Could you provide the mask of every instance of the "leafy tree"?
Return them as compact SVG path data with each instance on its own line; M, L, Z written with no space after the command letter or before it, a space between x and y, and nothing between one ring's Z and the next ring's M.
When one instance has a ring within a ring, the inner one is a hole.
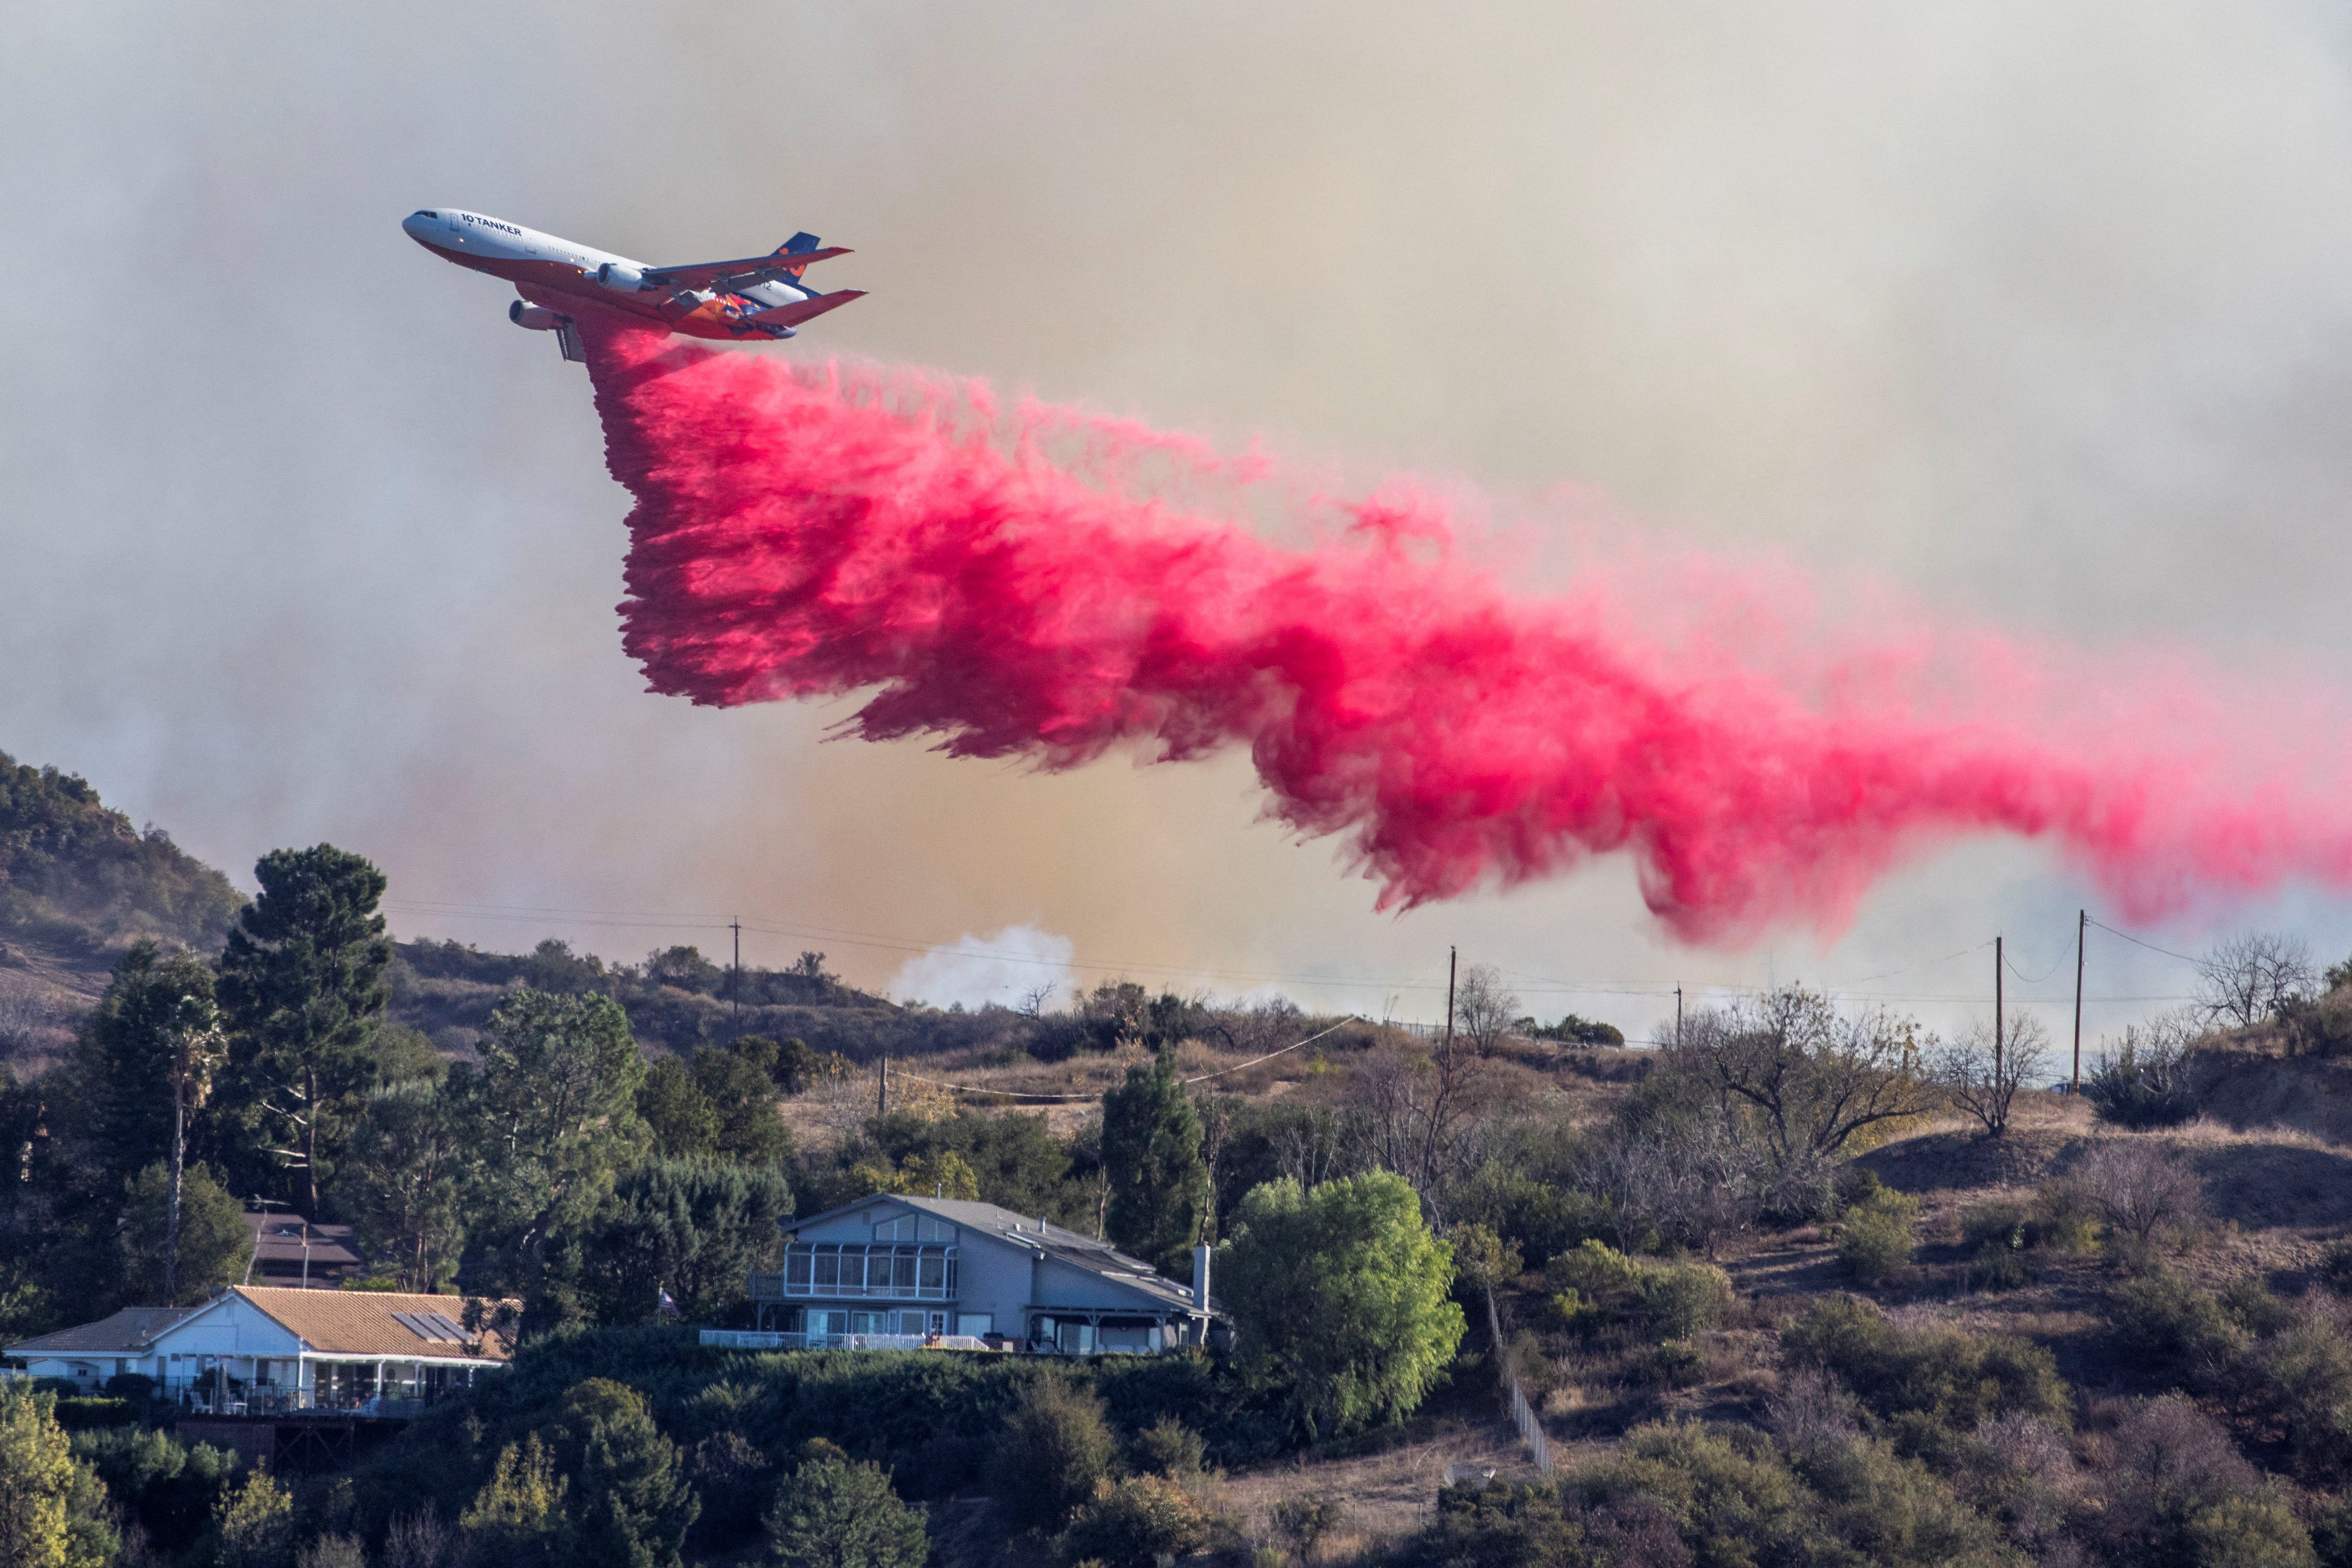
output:
M459 1097L478 1136L483 1174L477 1189L476 1230L488 1245L488 1273L499 1286L524 1292L528 1322L535 1329L569 1317L574 1310L567 1282L577 1262L569 1253L608 1194L614 1173L635 1159L646 1137L634 1103L646 1071L621 1006L608 996L551 995L526 988L516 991L493 1014L480 1047L479 1071L453 1074L449 1092Z
M219 1519L220 1555L222 1562L242 1568L289 1568L295 1549L295 1523L292 1493L266 1471L251 1472L244 1485L226 1499Z
M624 1384L605 1379L590 1379L567 1393L561 1414L567 1438L579 1446L580 1494L563 1561L623 1568L677 1568L683 1540L699 1513L699 1501L685 1479L677 1446L660 1433L644 1396Z
M215 980L210 967L192 954L166 956L152 939L133 942L116 963L108 989L84 1026L76 1052L71 1075L88 1130L93 1180L105 1191L119 1192L132 1175L153 1162L171 1159L174 1137L173 1075L175 1038L184 1023L184 1009L191 1001L208 1008L214 1000Z
M257 1239L240 1202L223 1188L205 1165L188 1168L181 1193L175 1292L167 1289L167 1238L171 1226L171 1172L160 1160L139 1173L128 1185L120 1224L123 1279L134 1300L167 1305L203 1300L215 1288L236 1282L244 1276Z
M1190 1249L1201 1237L1209 1193L1208 1173L1201 1156L1202 1124L1176 1073L1172 1051L1161 1050L1150 1068L1130 1068L1124 1084L1107 1091L1103 1100L1102 1154L1109 1183L1107 1232L1114 1244L1173 1277L1188 1272Z
M1453 1270L1451 1247L1430 1234L1410 1184L1390 1172L1375 1172L1305 1189L1287 1177L1255 1188L1244 1201L1232 1238L1219 1249L1221 1296L1233 1311L1244 1351L1285 1371L1294 1383L1294 1415L1311 1436L1342 1434L1379 1419L1401 1421L1420 1405L1457 1349L1466 1324L1462 1310L1449 1297Z
M371 1096L353 1128L332 1188L341 1211L351 1216L364 1250L391 1263L402 1290L432 1293L454 1275L466 1235L466 1195L474 1174L476 1152L470 1129L462 1122L451 1097L425 1079L379 1090Z
M962 1156L950 1149L909 1155L895 1169L879 1155L857 1162L848 1170L849 1184L859 1196L877 1192L974 1201L981 1196L977 1177Z
M243 1108L271 1154L302 1174L300 1190L309 1214L318 1215L322 1166L331 1167L340 1142L339 1105L369 1086L373 1068L368 1049L373 1021L389 1000L385 977L393 952L377 904L387 884L383 873L362 857L323 844L309 849L272 851L256 866L261 896L242 912L221 959L218 992L233 1032L232 1070L239 1080Z
M1048 1374L1031 1384L1010 1412L996 1440L991 1466L991 1489L1001 1514L1013 1529L1056 1530L1093 1495L1096 1483L1108 1474L1116 1456L1116 1443L1105 1419L1101 1399L1064 1376Z
M764 1521L772 1559L792 1568L921 1568L929 1553L925 1509L907 1505L897 1495L887 1474L877 1465L826 1458L803 1465L782 1482Z
M790 1139L777 1110L779 1095L772 1074L778 1052L772 1042L757 1037L742 1037L725 1047L699 1047L694 1054L693 1071L696 1083L713 1113L712 1152L750 1164L777 1165L790 1153Z
M636 1097L636 1111L646 1127L656 1151L664 1157L677 1159L709 1156L715 1152L719 1120L691 1068L675 1058L666 1057L650 1063Z
M603 1321L642 1321L655 1319L659 1290L667 1289L688 1321L709 1321L744 1293L749 1269L772 1261L781 1241L777 1222L792 1215L792 1195L783 1175L772 1169L699 1160L656 1160L621 1175L596 1226L588 1264Z
M0 1564L7 1568L102 1568L113 1560L117 1545L105 1488L89 1466L73 1458L68 1437L55 1417L55 1396L33 1391L22 1382L0 1383Z
M519 1447L511 1443L501 1449L492 1476L459 1518L460 1528L471 1541L478 1561L506 1568L546 1568L554 1563L569 1528L569 1479L556 1475L552 1455L534 1432Z

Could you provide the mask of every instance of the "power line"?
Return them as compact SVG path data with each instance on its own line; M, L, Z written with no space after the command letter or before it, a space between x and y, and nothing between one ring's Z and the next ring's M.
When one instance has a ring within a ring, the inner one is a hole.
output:
M719 931L738 924L744 931L919 955L932 955L1108 975L1154 974L1187 978L1435 993L1444 989L1444 980L1266 971L1201 965L1102 960L1056 960L763 919L730 919L684 911L597 910L555 906L478 905L443 900L384 900L383 908L436 917L543 924L551 919L594 928ZM1949 954L1822 989L1834 999L1922 1004L1963 1004L1981 1000L1977 994L1869 992L1859 989L1873 981L1961 959L1992 944L1990 940ZM1612 980L1578 981L1505 970L1524 983L1520 989L1537 995L1590 995L1665 999L1676 994L1672 984ZM2182 994L2085 995L2093 1002L2170 1002L2194 999ZM1753 985L1711 985L1721 995L1753 995L1770 988ZM2114 934L2186 962L2196 963L2093 921ZM2029 979L2021 973L2020 980L2037 984L2050 976ZM2053 999L2020 998L2041 1005Z
M2148 950L2189 964L2201 967L2204 961L2157 946L2097 921L2088 921L2089 924Z

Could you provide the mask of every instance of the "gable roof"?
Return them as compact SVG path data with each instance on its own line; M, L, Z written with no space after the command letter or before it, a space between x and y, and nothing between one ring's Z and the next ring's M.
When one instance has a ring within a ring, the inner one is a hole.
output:
M300 1289L235 1286L226 1295L241 1298L298 1336L308 1350L327 1354L379 1355L400 1359L509 1360L513 1348L499 1332L487 1330L476 1340L428 1338L400 1320L402 1315L424 1321L436 1315L462 1324L465 1299L454 1296L351 1290L305 1290Z
M1109 1243L986 1203L880 1193L805 1218L784 1221L782 1228L791 1232L879 1204L896 1205L947 1221L959 1227L1068 1265L1147 1296L1160 1305L1191 1308L1193 1298L1189 1287L1168 1279L1147 1262L1118 1251ZM1211 1309L1217 1310L1213 1293Z
M348 1225L311 1224L299 1215L247 1213L244 1218L256 1236L254 1260L257 1267L276 1263L297 1268L304 1262L306 1239L309 1265L319 1269L355 1266L362 1262L356 1250L354 1227Z
M204 1310L205 1303L185 1308L125 1308L102 1320L60 1330L6 1347L6 1354L19 1356L110 1352L142 1352L159 1333Z

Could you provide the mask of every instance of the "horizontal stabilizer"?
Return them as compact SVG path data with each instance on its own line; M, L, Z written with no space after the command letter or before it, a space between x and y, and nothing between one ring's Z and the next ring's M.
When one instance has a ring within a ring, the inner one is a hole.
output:
M583 341L576 325L567 318L556 330L562 358L567 362L586 363L587 360Z
M791 305L766 310L750 315L744 320L762 327L794 327L866 295L866 290L845 289L825 294Z
M733 260L646 269L644 277L653 282L689 287L704 287L724 278L745 285L772 279L789 280L798 275L798 270L809 263L851 253L849 247L834 247L787 255L772 255Z

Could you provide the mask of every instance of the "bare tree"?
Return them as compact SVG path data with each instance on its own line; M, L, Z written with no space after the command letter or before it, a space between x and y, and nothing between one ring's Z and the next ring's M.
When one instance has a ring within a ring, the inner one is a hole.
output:
M1692 1073L1714 1089L1727 1108L1742 1105L1750 1113L1774 1168L1787 1173L1825 1163L1864 1129L1924 1112L1933 1103L1915 1021L1880 1011L1846 1016L1824 995L1793 986L1697 1014L1685 1021L1684 1045L1666 1053L1673 1069Z
M1757 1215L1762 1163L1754 1146L1720 1118L1706 1117L1622 1131L1597 1149L1590 1177L1594 1188L1615 1204L1628 1231L1655 1231L1667 1241L1698 1249L1712 1260L1722 1245L1751 1226Z
M2199 963L2198 1002L2209 1026L2249 1028L2270 1020L2288 1000L2314 990L2318 977L2308 945L2300 939L2275 932L2252 932L2234 937L2218 945Z
M1363 1165L1389 1170L1405 1178L1434 1216L1439 1215L1439 1191L1474 1167L1485 1124L1488 1081L1485 1058L1458 1041L1428 1053L1413 1047L1391 1048L1374 1054L1363 1068L1350 1121Z
M1521 1000L1509 991L1499 971L1490 964L1474 964L1463 971L1456 988L1454 1011L1454 1026L1456 1037L1481 1055L1490 1054L1499 1046L1518 1015Z
M2011 1017L2000 1036L1980 1021L1935 1053L1934 1079L1954 1105L1980 1124L1989 1138L2005 1135L2018 1089L2045 1070L2050 1054L2049 1034L2037 1017Z
M2179 1231L2193 1226L2203 1214L2200 1183L2185 1160L2166 1145L2147 1138L2116 1137L2095 1143L2073 1173L2105 1222L2145 1244L2159 1231Z

